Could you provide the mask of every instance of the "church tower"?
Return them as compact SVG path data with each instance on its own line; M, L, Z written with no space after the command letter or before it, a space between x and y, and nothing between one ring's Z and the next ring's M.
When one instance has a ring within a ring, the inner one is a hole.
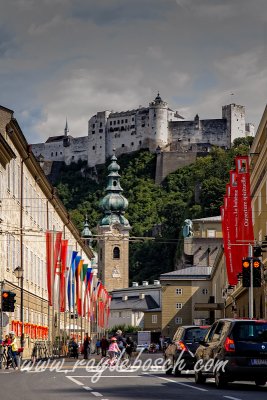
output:
M100 206L105 215L98 224L98 234L100 235L99 246L98 260L99 276L109 292L115 289L127 288L129 285L129 232L131 228L129 223L124 215L125 211L128 206L128 201L122 194L123 190L120 185L120 176L118 172L121 168L117 163L117 159L114 154L111 159L111 163L108 168L109 173L108 178L108 183L106 189L106 196L100 201Z

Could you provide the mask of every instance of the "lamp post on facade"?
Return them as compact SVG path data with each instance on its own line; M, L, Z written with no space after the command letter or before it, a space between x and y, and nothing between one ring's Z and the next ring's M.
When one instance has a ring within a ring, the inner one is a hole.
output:
M14 273L17 279L20 280L20 295L21 293L20 300L20 312L21 330L21 347L25 346L24 345L24 324L23 305L23 301L24 289L23 291L24 276L23 272L24 272L22 267L18 266L19 267L15 268Z

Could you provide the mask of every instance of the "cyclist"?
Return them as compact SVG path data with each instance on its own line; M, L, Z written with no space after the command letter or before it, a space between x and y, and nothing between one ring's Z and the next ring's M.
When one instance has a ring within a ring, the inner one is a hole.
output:
M118 346L116 337L112 337L111 339L111 343L110 343L108 351L108 355L109 355L111 360L110 361L112 366L116 361L116 357L121 351Z

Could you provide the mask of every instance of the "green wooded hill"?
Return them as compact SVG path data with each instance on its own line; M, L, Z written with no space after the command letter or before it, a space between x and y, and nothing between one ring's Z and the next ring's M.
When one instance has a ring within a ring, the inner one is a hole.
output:
M160 274L174 269L180 256L183 242L181 232L183 223L186 218L191 219L219 215L225 192L225 186L229 179L229 170L234 167L234 156L238 154L247 154L253 138L236 139L231 150L225 151L219 148L214 148L208 156L198 158L195 163L180 169L170 174L160 186L154 183L156 156L148 151L142 151L120 156L118 162L121 168L121 185L124 190L124 196L130 201L126 216L132 227L130 235L139 238L130 242L130 277L131 281L153 280L158 278ZM104 196L108 172L106 167L110 164L109 159L105 166L97 167L97 181L91 179L85 162L64 166L56 183L58 194L68 210L72 219L80 231L83 229L83 220L88 213L90 230L96 235L96 226L102 215L99 205L99 200Z

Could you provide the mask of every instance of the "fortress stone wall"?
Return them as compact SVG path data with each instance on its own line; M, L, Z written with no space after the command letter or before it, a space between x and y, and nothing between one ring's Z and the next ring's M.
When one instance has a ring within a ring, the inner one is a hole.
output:
M124 153L129 153L148 148L151 152L164 153L170 153L170 155L161 155L158 161L159 169L157 175L163 177L176 166L195 158L197 153L207 153L213 145L228 149L235 138L254 134L254 125L245 122L245 110L244 106L233 104L222 106L222 119L200 119L198 115L193 120L187 121L176 111L171 109L165 101L158 94L148 107L141 107L137 109L120 112L100 111L90 118L88 122L88 136L80 137L69 136L67 122L63 135L49 137L46 143L32 144L32 150L38 160L47 161L63 161L67 164L81 160L85 160L92 169L95 165L104 164L107 159L111 157L115 148L117 157Z

